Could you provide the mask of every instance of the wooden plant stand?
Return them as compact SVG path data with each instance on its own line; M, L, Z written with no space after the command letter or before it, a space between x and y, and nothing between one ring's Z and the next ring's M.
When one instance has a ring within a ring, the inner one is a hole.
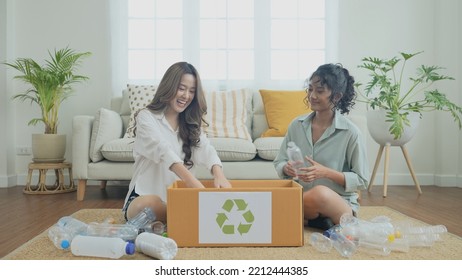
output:
M67 162L54 163L36 162L31 162L28 166L28 174L27 183L25 189L22 191L27 194L49 194L64 193L69 192L76 191L76 187L74 186L72 174L72 164ZM48 170L53 170L56 177L56 182L52 185L46 185L46 176ZM32 174L34 170L39 170L39 179L37 185L31 187ZM68 169L69 181L67 185L66 184L64 178L63 170Z

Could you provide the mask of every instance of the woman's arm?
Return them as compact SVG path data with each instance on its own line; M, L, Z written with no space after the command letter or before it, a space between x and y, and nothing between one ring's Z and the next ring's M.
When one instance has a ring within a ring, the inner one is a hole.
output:
M230 182L227 179L224 174L223 170L221 166L217 164L216 164L212 166L212 173L214 177L214 186L217 188L230 188L231 186Z
M186 168L183 163L177 163L179 162L175 163L170 166L170 170L174 172L186 185L187 187L192 188L204 188L204 185Z

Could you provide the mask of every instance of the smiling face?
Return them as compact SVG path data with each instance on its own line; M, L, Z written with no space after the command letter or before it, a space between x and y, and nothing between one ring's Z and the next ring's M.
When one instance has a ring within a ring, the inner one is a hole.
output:
M309 85L307 89L308 98L310 106L313 111L319 111L332 110L333 106L331 99L332 90L328 88L327 84L323 84L319 76L315 76L309 81Z
M191 74L184 74L182 77L175 96L169 103L169 107L168 109L169 113L173 113L180 114L190 105L193 100L196 93L196 81L195 77Z

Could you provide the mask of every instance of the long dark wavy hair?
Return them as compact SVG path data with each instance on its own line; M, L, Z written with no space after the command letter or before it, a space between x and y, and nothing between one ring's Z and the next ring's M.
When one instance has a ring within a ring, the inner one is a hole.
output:
M318 77L322 86L326 85L332 92L330 99L331 102L334 106L333 110L340 110L341 114L348 114L354 105L357 94L356 94L354 86L355 81L353 76L350 75L349 71L340 64L326 64L319 66L317 70L312 74L306 83L312 80L313 78ZM304 103L309 107L309 96L307 95L304 100ZM342 97L336 101L335 98L339 93Z
M186 62L177 62L168 68L159 84L155 95L152 101L146 108L152 112L157 113L163 112L169 105L170 101L175 98L183 75L190 74L194 76L196 80L196 91L193 99L189 106L184 111L179 114L179 136L183 142L182 149L185 155L184 161L185 167L192 168L194 164L191 159L192 153L192 148L199 145L202 123L207 124L203 118L207 111L207 106L200 77L198 72L194 66ZM134 132L136 136L136 125Z

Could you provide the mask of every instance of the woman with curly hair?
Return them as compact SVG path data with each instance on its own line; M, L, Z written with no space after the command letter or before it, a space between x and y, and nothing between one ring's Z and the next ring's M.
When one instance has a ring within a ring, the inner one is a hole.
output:
M135 138L133 146L134 166L134 172L124 204L123 211L127 220L135 216L146 207L151 208L159 221L166 222L166 199L167 187L177 180L182 180L188 188L204 188L203 184L195 177L192 168L196 165L205 167L213 173L215 187L232 187L223 172L221 162L214 148L201 130L207 108L199 74L192 64L184 62L178 62L169 67L160 82L152 102L145 108L139 111L135 117L136 122L134 130Z
M307 115L300 116L293 120L289 126L278 155L274 161L274 165L281 178L289 178L298 177L298 182L304 187L303 200L303 205L305 221L308 226L325 230L339 223L340 217L346 213L356 214L359 209L358 196L356 191L364 189L368 186L369 172L364 140L358 127L342 114L348 113L353 106L356 95L354 88L354 79L345 68L338 64L325 64L318 68L307 81L305 104L311 108L312 112ZM288 142L294 142L300 149L306 160L305 166L296 171L288 157L287 150Z

